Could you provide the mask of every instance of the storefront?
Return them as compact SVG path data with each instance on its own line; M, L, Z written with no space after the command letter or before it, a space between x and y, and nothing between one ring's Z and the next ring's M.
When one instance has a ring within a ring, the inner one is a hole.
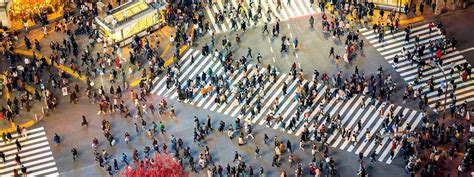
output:
M37 24L46 21L49 15L58 11L60 11L64 3L60 0L0 0L0 18L2 26L10 27L13 25L23 26L24 21L29 21L29 23Z
M410 0L368 0L368 2L373 2L375 5L377 9L387 10L391 10L395 9L397 11L403 11L405 4L410 4Z
M129 39L135 35L143 35L142 33L147 29L156 25L161 22L161 11L165 9L164 5L150 4L147 3L143 0L135 1L128 2L107 12L107 13L101 16L96 17L95 20L101 35L106 36L107 39L110 39L115 42L119 42L121 46L131 42L127 39Z

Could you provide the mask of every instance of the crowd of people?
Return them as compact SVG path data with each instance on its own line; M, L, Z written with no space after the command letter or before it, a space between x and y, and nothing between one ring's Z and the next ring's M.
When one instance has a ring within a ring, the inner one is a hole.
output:
M289 96L288 86L296 82L293 100L298 103L298 109L287 124L282 121L278 99L271 103L270 110L263 115L267 126L277 126L281 129L295 130L298 123L304 120L304 129L298 143L275 136L271 139L267 134L256 134L250 120L260 114L267 97L268 88L278 80L277 67L261 64L262 56L258 52L256 67L249 67L249 63L253 62L252 49L248 48L246 56L236 57L237 50L241 50L239 33L234 40L224 36L221 43L216 42L216 35L211 33L211 45L204 44L201 51L205 55L211 55L225 68L222 72L207 70L193 78L179 79L181 66L178 60L171 66L164 66L165 61L158 54L159 41L152 43L153 31L149 29L149 35L142 38L134 35L127 58L122 53L122 48L109 39L101 37L92 21L97 12L95 4L87 1L76 1L79 15L75 16L67 15L64 19L44 26L66 36L62 41L51 41L50 46L52 52L49 57L35 55L43 51L41 41L24 36L23 42L28 50L35 50L33 56L22 60L22 56L14 51L19 40L17 31L1 35L4 56L9 65L5 71L3 80L7 90L18 92L2 108L2 115L12 122L22 109L29 111L33 100L44 103L42 110L43 115L52 114L59 103L58 96L67 95L71 104L75 104L84 96L93 104L98 104L98 114L124 117L133 120L134 132L110 132L114 122L104 119L100 124L107 145L100 143L98 136L92 139L91 152L98 165L106 170L112 176L123 167L132 168L136 164L154 164L153 153L171 154L181 167L192 172L204 172L209 176L266 175L264 167L254 167L244 160L246 154L235 150L233 162L216 162L213 151L206 142L207 137L215 133L214 127L240 146L245 146L253 141L263 140L267 147L255 147L254 158L262 158L263 151L272 151L272 166L278 167L288 161L291 171L282 171L282 175L291 174L298 176L305 174L336 176L338 170L327 141L328 137L340 131L344 140L352 143L369 139L373 136L359 125L353 129L342 127L340 114L331 115L323 109L331 100L346 101L358 94L365 95L362 102L371 101L360 108L375 104L375 100L391 102L396 92L397 84L380 66L377 73L367 75L354 66L354 72L344 79L342 70L332 75L313 70L311 79L305 80L305 72L294 63L289 74L292 78L283 83L282 96ZM424 111L421 128L401 124L402 113L395 114L393 107L379 111L379 117L383 119L382 130L373 135L378 142L388 135L392 145L390 156L394 158L395 150L400 149L406 161L406 172L434 176L440 163L453 159L460 150L467 128L460 118L456 123L446 125L429 119L427 108L427 99L422 89L408 85L402 98L420 99L420 109ZM177 91L179 101L190 102L199 97L211 97L217 105L229 104L240 105L239 118L229 121L214 121L209 115L205 118L193 117L193 141L199 148L191 149L191 144L183 141L184 137L175 137L162 120L147 122L145 116L159 117L163 119L179 119L175 108L164 99L156 106L148 99L153 79L160 74L166 77L166 89ZM340 4L334 3L335 11L342 10L334 16L326 12L322 18L322 32L339 39L345 36L345 53L341 56L335 53L333 47L329 52L329 58L337 64L341 58L348 63L355 57L357 51L363 51L364 42L359 38L355 20L347 20L344 15L351 15L359 20L373 13L374 7L370 4L345 4L342 0ZM172 3L166 11L165 19L168 25L177 29L169 40L175 48L174 58L180 59L179 47L190 44L209 33L210 25L202 8L213 3L198 3L194 4ZM250 23L262 20L262 11L258 9L257 14L243 11L240 5L215 15L216 21L221 22L226 17L232 19L232 29L244 33ZM107 149L119 143L129 143L139 136L148 137L150 146L134 147L131 159L126 153L110 154ZM433 58L433 65L443 61L439 59L448 46L455 46L455 40L440 39L429 43L428 47ZM397 56L422 65L429 65L431 61L424 64L419 57L423 55L425 44L417 44L413 51L405 50ZM386 26L395 31L399 29L399 21L394 14L388 17L387 25L378 22L373 29L382 35L378 39L382 41ZM464 158L458 168L459 173L465 171L472 162L472 150L469 141L464 146ZM457 105L454 100L450 111L453 117L465 118L469 116L467 103ZM298 48L298 38L291 39L282 34L281 51L287 53L290 46ZM310 148L313 159L309 162L300 161L294 154L296 149L303 151ZM264 23L262 33L268 33L271 24L273 37L280 37L280 21L273 24ZM470 65L452 66L464 79L471 78ZM367 164L363 155L359 154L359 169L356 173L360 176L368 176ZM136 73L142 78L138 88L128 88L127 78L132 78ZM315 111L318 119L325 119L320 125L305 120L305 113ZM1 135L5 143L14 142L21 152L21 144L9 133ZM108 88L98 85L98 76L108 74ZM71 152L73 160L80 158L79 152L89 150L73 148ZM17 126L17 134L27 137L26 128ZM26 173L26 167L22 166L21 158L17 153L16 158L22 173ZM79 78L85 77L85 87L71 75L76 73ZM83 47L78 44L78 38L87 38L87 45ZM61 144L61 137L55 133L53 140L57 146ZM82 116L81 126L89 126L87 118ZM321 91L324 92L322 101L318 103L316 97ZM70 73L54 66L65 66L74 72ZM243 78L232 84L239 73L244 73ZM369 154L371 163L375 162L377 154ZM170 141L159 140L158 135L169 137ZM318 92L317 84L323 84L325 89ZM36 89L32 92L25 89L29 84ZM423 77L422 69L418 72L417 81ZM429 159L422 156L425 151L429 151ZM314 17L310 17L310 25L313 29ZM0 159L5 160L5 154L0 151ZM441 151L439 146L451 148ZM410 35L410 26L404 29ZM320 6L324 12L324 2ZM268 13L269 18L277 18ZM100 48L96 54L94 48ZM261 68L266 72L259 72Z

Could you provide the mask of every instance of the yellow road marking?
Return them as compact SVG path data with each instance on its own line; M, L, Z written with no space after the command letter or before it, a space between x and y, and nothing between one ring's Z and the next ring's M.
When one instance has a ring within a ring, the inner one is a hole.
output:
M62 70L76 78L81 79L79 80L85 81L86 79L87 78L83 75L79 75L78 73L72 72L74 71L70 68L63 65L54 63L54 66ZM16 50L13 52L29 56L33 56L33 52L31 51L23 50L18 50L20 49ZM36 58L38 59L40 59L44 56L42 55L40 54L35 52ZM45 56L46 61L50 64L52 63L51 59L49 57Z
M11 122L11 124L10 128L6 129L0 130L0 133L6 133L10 132L11 133L16 132L16 124L13 122ZM25 127L27 128L32 126L36 123L35 120L30 120L24 123L19 125L21 127Z
M174 61L174 56L171 57L171 58L167 60L164 64L165 67L171 65ZM181 55L188 47L187 45L183 45L180 49L179 54Z
M130 84L131 87L133 87L139 84L141 80L141 79L134 81L131 83ZM146 77L149 78L149 76Z
M27 84L23 83L25 87L25 90L29 92L30 94L34 95L34 94L36 90L35 88ZM41 96L41 92L39 92L40 94Z
M5 92L7 99L10 99L11 97L11 95L8 89L9 88L5 88Z
M170 42L165 48L162 53L161 52L160 58L164 57L164 56L172 45Z
M27 91L33 95L34 95L36 89L28 84L21 82L24 86L26 91ZM10 99L11 98L11 94L7 87L5 86L7 85L3 85L3 89L5 90L4 94L5 92L7 99ZM5 76L8 75L8 73L6 72L2 74L3 77L7 77ZM41 96L41 92L39 92L40 94Z
M16 124L13 122L11 122L11 124L10 128L6 129L0 130L0 133L6 132L4 133L11 132L15 132L16 130ZM22 124L20 124L20 127L25 127L27 128L32 126L37 121L33 119L34 120L30 120ZM23 83L21 83L25 86L25 90L33 94L35 93L35 88L27 84ZM11 94L7 87L5 86L4 88L7 99L9 99L11 98ZM5 76L5 72L3 75ZM41 92L40 93L41 95Z
M402 20L399 22L401 26L410 24L411 23L415 23L420 22L424 20L425 20L423 16L419 16L414 18Z
M39 41L40 41L44 38L44 34L41 30L40 34L38 34L34 36L32 37L34 38L28 38L30 39L34 39L32 40L37 39ZM50 33L54 32L54 29L47 31L48 37ZM20 47L25 46L25 43L23 42L16 47Z
M174 56L172 57L165 62L164 65L165 67L171 65L174 61ZM136 80L130 83L130 86L133 87L137 86L140 83L141 79L137 79L139 80ZM180 52L180 56L188 47L187 45L183 45L180 49L179 54ZM150 74L149 73L146 77L146 79L149 79L150 78Z
M11 122L11 124L10 128L2 130L0 130L0 133L6 132L4 133L11 132L15 132L16 130L16 124L13 122ZM30 120L22 124L20 124L20 127L30 127L35 124L35 120ZM26 90L31 93L34 94L35 90L36 89L27 84L23 83L25 87ZM11 98L11 94L5 84L4 86L5 94L8 100L9 99ZM6 72L2 74L4 78L5 77L9 74Z
M191 24L190 33L189 37L190 36L191 38L194 34L194 24Z
M2 82L3 86L2 84L3 88L1 89L3 89L3 93L5 93L6 98L9 99L11 98L11 95L9 90L5 83ZM7 72L6 72L5 71L2 75L2 80L4 81L8 79L6 79L8 74Z

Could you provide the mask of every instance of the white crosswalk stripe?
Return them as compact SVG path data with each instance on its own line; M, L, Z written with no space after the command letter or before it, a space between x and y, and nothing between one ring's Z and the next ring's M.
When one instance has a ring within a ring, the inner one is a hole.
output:
M339 114L340 127L350 131L358 131L357 141L353 142L342 136L342 130L334 129L328 136L327 142L332 147L356 153L363 152L365 156L375 151L380 154L379 160L390 164L392 160L386 156L392 147L392 140L387 136L381 141L381 145L377 145L373 137L365 142L364 132L368 130L372 134L382 130L384 118L380 116L380 110L386 110L384 116L387 117L390 105L367 97L363 95L346 96L338 101L335 97L337 89L330 87L332 86L305 80L300 81L292 76L278 73L273 82L268 79L260 85L258 83L253 91L239 102L238 94L233 91L239 85L251 84L251 78L260 76L271 71L266 68L261 68L252 64L247 64L247 70L236 69L232 75L218 60L213 60L208 56L203 56L200 52L190 49L181 59L181 65L180 74L177 75L182 89L188 88L189 80L195 81L197 76L202 77L201 72L206 73L210 68L214 76L222 76L228 84L228 91L223 93L226 97L226 103L216 104L217 91L212 80L207 76L205 81L201 80L202 85L207 89L210 83L213 87L213 93L207 93L207 96L203 96L200 91L200 86L196 86L192 93L191 101L183 101L188 104L218 112L231 117L244 118L254 124L266 126L267 122L266 118L268 114L281 115L283 119L279 122L271 121L269 127L278 130L297 136L308 135L312 140L316 139L316 135L322 127L329 129L330 122L323 114L329 115L329 118L334 119ZM394 106L393 116L390 120L402 113L400 126L407 126L416 127L422 118L421 113L403 108ZM156 83L153 94L171 97L171 99L178 99L178 94L175 86L166 89L166 77L160 77ZM306 86L316 90L312 104L303 108L301 116L296 116L297 110L301 108L301 103L297 101L297 97L301 97ZM260 98L261 106L261 111L252 116L249 110L257 107L257 96L260 92L264 95ZM282 88L286 82L287 88L285 95ZM390 121L386 126L393 127L394 122ZM195 59L194 64L189 61L192 55ZM245 102L249 103L248 109L244 109ZM329 95L333 99L326 100Z
M345 112L345 111L349 110L348 108L355 99L355 97L352 97L346 105L345 103L345 105L341 112L337 113L342 116ZM352 108L351 113L355 108L359 107L359 100L363 98L359 97L356 102L356 104L352 106ZM339 131L336 131L333 135L329 137L328 141L330 144L335 137L338 132ZM340 123L345 124L348 120L349 116L344 116L342 122ZM333 115L335 113L335 109L333 109L334 111L332 111L330 115ZM335 147L338 145L335 143L332 145ZM344 112L342 112L343 110Z
M436 43L445 39L440 30L436 28L432 28L431 33L427 24L412 28L409 38L409 43L405 42L405 31L396 32L392 34L387 30L383 41L379 43L378 34L369 29L361 29L362 33L365 37L381 54L409 84L413 84L414 88L422 88L423 93L426 93L429 106L434 109L438 101L440 104L440 109L444 108L445 93L438 92L439 87L444 92L444 83L455 83L456 87L455 92L452 84L448 84L448 92L446 100L446 107L450 107L455 100L456 105L466 102L474 101L474 80L468 75L466 81L463 81L462 76L464 71L459 71L458 66L463 69L464 65L470 66L459 51L451 46L450 44L440 47L444 54L441 57L442 65L438 65L433 62L433 59L436 55ZM420 57L427 65L423 67L413 63L402 54L403 47L413 55L419 55L414 52L416 45L416 40L417 35L421 44L425 46L423 53ZM394 57L398 54L399 62L394 65ZM430 80L434 80L433 89L430 89ZM453 97L449 94L453 92Z
M368 111L364 115L361 119L359 119L362 122L364 122L368 116L374 109L374 107L370 107ZM343 126L350 130L353 129L353 125L356 125L354 124L358 119L352 119L347 126ZM337 147L339 143L344 138L341 136L337 136L339 137L335 140L337 141L333 143L332 147ZM345 149L345 148L348 144L349 141L344 141L342 145L341 144L340 149ZM359 110L354 117L358 117L362 114L361 113L365 111L365 109L359 109ZM352 111L353 113L352 109L351 112L345 117L352 115ZM368 104L368 101L370 100L366 100L366 104ZM354 106L353 108L358 108Z
M273 23L277 21L277 17L281 21L285 21L293 18L315 14L321 11L317 7L316 12L308 1L309 0L301 0L293 1L288 5L285 0L278 9L277 0L262 0L256 1L254 0L250 7L250 0L227 0L227 4L225 1L218 0L215 4L207 5L204 12L208 20L210 29L209 34L214 33L220 33L227 32L232 30L232 23L231 19L235 20L237 29L240 29L241 22L245 22L248 29L256 26L260 26L266 23ZM244 10L242 11L248 16L250 10L252 15L249 19L235 13L237 8L241 6ZM259 2L261 2L260 6L261 10L261 16L255 24L253 17L257 13L258 15ZM220 21L219 17L221 13L224 18Z
M367 144L369 144L368 148L364 151L364 156L368 156L370 152L371 152L375 145L376 144L375 139L373 136L369 139L365 140L370 143ZM377 122L376 121L375 127L380 127L385 118L383 119L379 118ZM394 112L395 115L397 115L401 108L402 107L397 107ZM380 131L380 129L376 129L374 132L370 132L372 136L374 134L375 134ZM384 117L387 117L387 115L389 111L386 111L385 115L384 113ZM385 131L381 132L384 133L385 133ZM384 137L387 138L389 137Z
M13 170L17 169L19 173L21 173L20 168L21 166L16 163L15 158L16 154L20 155L21 164L27 168L27 174L34 176L59 176L58 170L52 153L50 147L46 134L43 127L37 127L39 128L34 128L27 131L27 137L21 137L16 133L11 135L14 139L18 139L22 149L18 153L17 148L14 140L9 143L0 140L0 151L6 155L6 163L2 164L0 162L0 176L13 176Z
M309 116L303 120L302 118L298 124L297 122L297 127L299 127L295 135L298 136L300 136L304 129L304 128L308 126L308 123L312 121L318 112L320 108L318 107L312 111L311 108L307 108L309 109L308 111L312 113ZM315 103L320 102L323 94L325 93L324 91L327 87L320 84L318 84L317 90L318 92L316 98L314 99ZM292 133L294 131L290 130L289 131L288 133ZM302 121L303 122L304 122L302 126L300 125ZM304 114L303 115L304 117Z

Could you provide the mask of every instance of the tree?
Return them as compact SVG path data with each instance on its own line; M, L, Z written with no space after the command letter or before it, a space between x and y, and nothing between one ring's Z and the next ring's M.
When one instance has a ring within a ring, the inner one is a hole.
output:
M119 176L124 177L187 177L188 173L184 171L183 167L170 155L166 154L159 153L155 153L153 157L146 162L142 160L140 161L134 161L134 163L127 166L119 173Z

